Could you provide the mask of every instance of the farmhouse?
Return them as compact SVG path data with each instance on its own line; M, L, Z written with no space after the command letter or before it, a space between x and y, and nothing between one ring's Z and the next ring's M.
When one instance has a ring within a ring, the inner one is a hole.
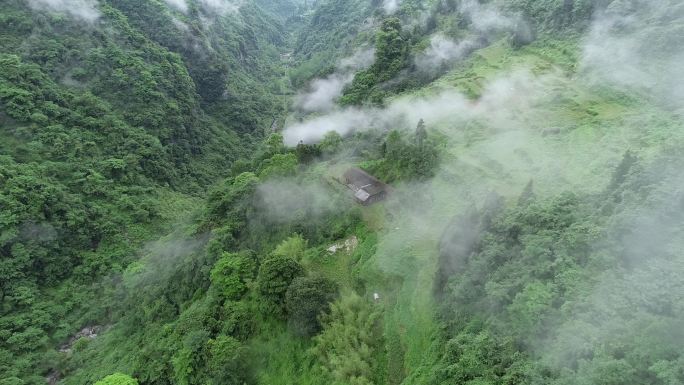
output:
M354 196L357 202L364 205L369 205L384 199L386 197L388 190L388 186L378 180L374 177L359 168L351 168L344 173L343 179L344 184L354 192Z

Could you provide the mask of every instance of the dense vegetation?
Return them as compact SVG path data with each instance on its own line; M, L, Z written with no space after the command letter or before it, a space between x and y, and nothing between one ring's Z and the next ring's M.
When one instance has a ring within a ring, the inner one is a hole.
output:
M672 176L663 164L680 161L670 157L645 167L636 166L628 153L608 189L598 194L587 196L565 193L549 199L538 199L528 189L514 207L504 209L494 196L483 209L455 219L442 240L439 275L435 289L443 304L441 315L448 327L443 355L434 376L434 384L475 381L495 384L514 383L595 384L631 383L675 383L681 380L681 368L682 352L676 347L682 324L682 315L676 304L681 292L674 281L664 280L652 288L652 277L671 269L674 262L668 248L680 243L682 239L641 239L643 231L654 231L631 222L636 216L645 221L662 220L668 223L680 223L680 213L659 211L671 204L677 194L669 184ZM657 197L642 188L648 185L662 187L665 194Z
M604 384L684 384L684 314L681 151L684 142L680 89L669 86L682 76L678 66L683 2L561 0L478 1L474 0L163 1L101 0L81 3L7 0L0 14L0 385L43 384L359 384ZM341 180L343 171L359 166L389 185L389 198L370 207L356 204ZM317 78L344 80L332 111L305 114L290 99ZM337 78L338 63L360 48L374 48L372 65ZM308 122L308 130L327 130L320 141L284 146L289 128ZM595 70L603 50L625 62ZM339 129L348 118L354 122L352 131Z
M217 177L227 175L232 161L242 156L268 128L281 105L276 92L265 87L281 75L275 46L281 25L253 6L241 11L248 23L235 23L232 18L218 18L215 24L203 25L199 14L186 16L185 24L194 24L192 31L178 28L173 10L155 1L142 6L124 1L101 4L96 26L63 14L37 11L22 1L5 2L1 13L0 102L2 237L0 248L2 255L1 378L42 384L45 368L54 365L55 355L45 355L45 348L56 347L86 323L102 318L104 309L96 303L105 275L122 270L134 260L142 243L160 232ZM231 102L231 93L241 97ZM241 29L247 26L261 32Z

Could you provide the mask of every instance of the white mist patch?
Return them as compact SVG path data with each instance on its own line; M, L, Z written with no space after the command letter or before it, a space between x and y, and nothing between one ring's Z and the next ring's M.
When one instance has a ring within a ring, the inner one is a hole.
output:
M370 48L366 49L360 49L354 52L351 56L341 59L338 68L342 70L356 70L365 69L369 67L374 63L375 57L375 52L374 48Z
M337 100L342 94L345 87L352 82L356 71L370 67L374 61L374 49L357 50L352 56L342 59L338 65L334 73L326 77L312 81L307 90L297 95L295 99L295 107L306 112L324 112L333 109Z
M55 240L59 237L57 231L50 223L39 223L28 221L23 223L20 229L20 238L37 242L50 242Z
M401 0L384 0L383 3L383 8L387 14L393 14L398 10L401 3Z
M679 23L681 19L671 18L671 13L684 7L681 0L663 0L647 1L641 0L629 3L615 2L605 11L596 17L587 36L584 40L580 69L584 78L590 82L610 85L628 91L635 91L645 93L657 98L667 106L683 109L684 85L684 41L681 37L684 30Z
M327 77L315 80L310 84L307 92L297 96L295 104L299 109L309 112L320 111L327 111L333 108L337 99L341 96L345 87L352 82L354 75L350 73L348 74L341 74L335 73Z
M684 236L683 218L684 190L684 179L680 171L682 166L681 155L661 159L647 167L647 172L638 178L651 179L639 194L626 194L622 203L624 209L613 216L606 232L614 241L618 249L606 250L621 261L626 261L629 268L612 267L601 273L590 293L567 307L565 320L552 335L541 341L535 347L549 366L561 368L568 366L597 347L621 341L626 337L638 336L646 341L664 337L657 345L660 350L667 345L680 347L684 340L684 283L681 278L684 273L684 255L682 251ZM595 247L601 252L605 244L600 242Z
M172 18L172 22L176 28L180 31L185 32L189 32L190 29L188 25L182 21L174 17Z
M621 24L630 22L629 18L604 15L596 20L592 26L591 31L585 42L581 65L586 74L619 86L632 86L643 87L653 83L655 79L646 70L647 58L640 57L638 54L640 47L639 37L632 34L615 33L614 29Z
M283 134L284 138L284 144L288 146L296 146L300 141L306 143L315 143L321 140L329 132L334 131L342 135L346 135L354 130L367 128L371 121L370 115L362 110L353 108L341 110L327 114L301 123L294 124L286 128Z
M298 217L313 219L346 209L330 198L330 189L317 182L307 181L303 183L290 179L274 179L261 184L257 189L257 193L260 203L260 208L267 214L267 218L273 223L280 224L289 222Z
M198 0L202 6L207 12L214 13L219 15L223 15L227 13L237 13L242 6L244 2L243 0Z
M367 129L371 123L378 127L385 127L396 118L386 111L370 109L361 110L353 109L334 111L337 99L342 95L346 86L352 82L356 71L369 67L373 62L374 54L372 50L357 51L352 57L342 60L334 73L324 78L314 80L305 92L300 93L295 99L295 107L304 112L331 112L330 114L292 125L286 129L284 136L286 144L293 146L300 142L310 143L320 141L327 132L332 131L345 135L355 130ZM489 34L516 29L522 22L518 15L505 15L494 6L469 0L461 3L459 11L471 20L475 34L459 42L454 41L441 34L431 37L430 47L422 54L417 57L415 62L418 68L424 71L433 71L444 65L462 59L474 50L481 47ZM401 115L410 115L415 105L402 107ZM397 1L387 1L383 4L391 10L399 6ZM438 111L433 108L431 113L424 116L439 115L449 108ZM455 105L464 105L462 95L457 95ZM444 94L435 100L431 100L427 103L443 103ZM422 101L410 101L419 105Z
M415 58L415 64L421 71L434 71L443 66L462 59L475 50L483 47L496 33L505 32L513 32L529 29L518 14L505 14L492 4L481 4L477 1L469 0L461 3L458 11L470 21L470 35L459 41L454 40L440 33L433 35L430 39L430 46Z
M178 10L181 12L186 13L188 9L188 6L185 0L164 0L165 3Z
M546 82L553 80L553 75L536 77L526 70L519 70L504 77L493 80L485 88L480 98L474 102L455 90L447 90L425 97L406 97L395 100L385 108L360 108L352 107L339 110L302 122L287 126L283 132L285 145L294 146L300 142L313 143L320 141L329 131L334 131L344 136L354 131L361 131L371 129L386 129L413 126L421 119L426 119L433 123L447 120L456 122L472 119L484 119L492 127L506 129L512 125L518 113L526 109L539 98L545 95Z
M192 238L184 238L180 235L148 243L144 249L145 254L140 261L129 267L130 270L127 285L131 290L140 285L148 285L155 282L166 282L176 273L181 265L188 263L192 263L198 252L199 254L211 235L203 234Z
M459 7L460 12L469 18L474 29L481 32L487 32L509 30L515 28L517 23L521 22L520 18L516 15L504 15L494 4L482 4L475 0L464 0Z
M417 66L423 70L429 70L436 69L443 65L462 59L475 49L479 47L475 40L468 38L458 42L450 39L440 34L438 34L431 37L430 42L430 46L422 54L418 55L415 61Z
M31 8L35 10L64 13L87 22L92 23L99 19L101 15L95 0L28 0L28 3Z

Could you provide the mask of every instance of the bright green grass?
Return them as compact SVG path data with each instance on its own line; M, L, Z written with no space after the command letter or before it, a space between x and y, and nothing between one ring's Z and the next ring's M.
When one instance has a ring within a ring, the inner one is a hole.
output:
M380 293L385 310L383 319L386 345L387 384L423 384L429 369L440 358L435 337L438 331L432 292L433 277L437 268L438 244L441 233L450 219L472 205L480 206L488 193L494 191L509 201L515 201L529 180L534 180L537 195L549 195L570 191L592 193L603 189L626 150L630 149L648 159L673 140L681 140L684 132L681 122L646 99L583 83L577 75L578 40L570 38L566 41L543 39L516 51L503 40L481 50L429 86L414 92L417 97L445 89L456 89L474 99L481 95L488 81L522 69L544 79L541 98L512 114L504 126L493 126L490 121L464 122L460 121L432 122L426 117L428 126L446 135L448 142L438 175L426 185L398 185L392 199L386 203L365 210L363 217L368 229L377 235L371 246L362 242L355 256L338 254L334 257L322 256L311 265L314 269L350 288L355 276L363 281L368 291ZM298 350L303 342L277 333L270 339L263 339L255 346L267 352L268 361L260 378L263 384L308 383L306 370L293 360L306 360ZM416 196L418 191L428 191L428 197Z
M270 320L263 320L257 323L261 325L256 337L249 341L249 345L254 357L258 370L256 374L258 383L266 385L315 384L320 384L320 380L313 371L313 358L306 351L314 344L310 339L294 336L284 324ZM366 226L360 225L356 232L359 244L355 250L349 252L341 251L331 254L326 249L331 245L325 245L307 250L304 260L307 270L324 276L337 282L340 287L341 295L356 288L356 277L359 272L359 264L371 257L375 250L375 235L368 232ZM384 282L381 278L375 282Z
M437 331L431 290L437 259L438 239L448 220L471 204L481 205L487 192L494 191L510 201L515 200L529 179L535 180L537 194L556 194L563 191L579 191L596 192L604 188L626 149L637 149L641 156L647 157L655 153L674 137L682 137L681 124L645 100L637 101L612 90L598 89L575 79L575 64L578 53L576 40L564 42L543 41L517 51L500 42L480 51L465 63L417 94L428 94L433 91L453 87L470 96L478 96L488 81L520 69L530 70L535 76L549 76L545 92L539 103L531 105L512 116L511 129L492 128L487 121L464 124L460 122L433 122L433 127L446 134L450 139L441 171L428 187L408 186L403 191L405 201L397 205L403 211L380 235L377 254L365 266L366 271L376 269L395 278L399 284L387 287L385 325L387 343L389 383L398 383L397 375L407 376L404 383L419 384L425 380L421 375L423 367L433 364L439 354L431 348ZM412 194L421 189L429 190L432 195L429 205L415 210L403 209L414 204Z
M306 263L307 270L316 272L334 281L339 285L341 289L353 289L353 284L352 270L353 266L353 252L349 252L342 250L335 253L330 253L324 248L321 250L315 249L317 256Z
M312 366L310 362L312 358L307 353L312 344L311 340L293 335L284 325L274 322L262 328L259 336L251 340L249 345L252 356L251 362L255 363L254 367L258 368L256 374L258 383L266 385L291 385L295 384L304 385L316 384L315 377L311 371Z

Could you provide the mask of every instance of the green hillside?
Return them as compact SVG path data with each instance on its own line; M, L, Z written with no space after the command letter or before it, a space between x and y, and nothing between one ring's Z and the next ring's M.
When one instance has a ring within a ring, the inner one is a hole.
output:
M684 3L680 0L636 1L320 0L186 0L7 0L0 13L0 385L43 384L389 385L636 384L673 385L684 383L684 206L683 185L684 107L683 101ZM368 206L356 203L342 175L355 166L388 184L386 199Z

